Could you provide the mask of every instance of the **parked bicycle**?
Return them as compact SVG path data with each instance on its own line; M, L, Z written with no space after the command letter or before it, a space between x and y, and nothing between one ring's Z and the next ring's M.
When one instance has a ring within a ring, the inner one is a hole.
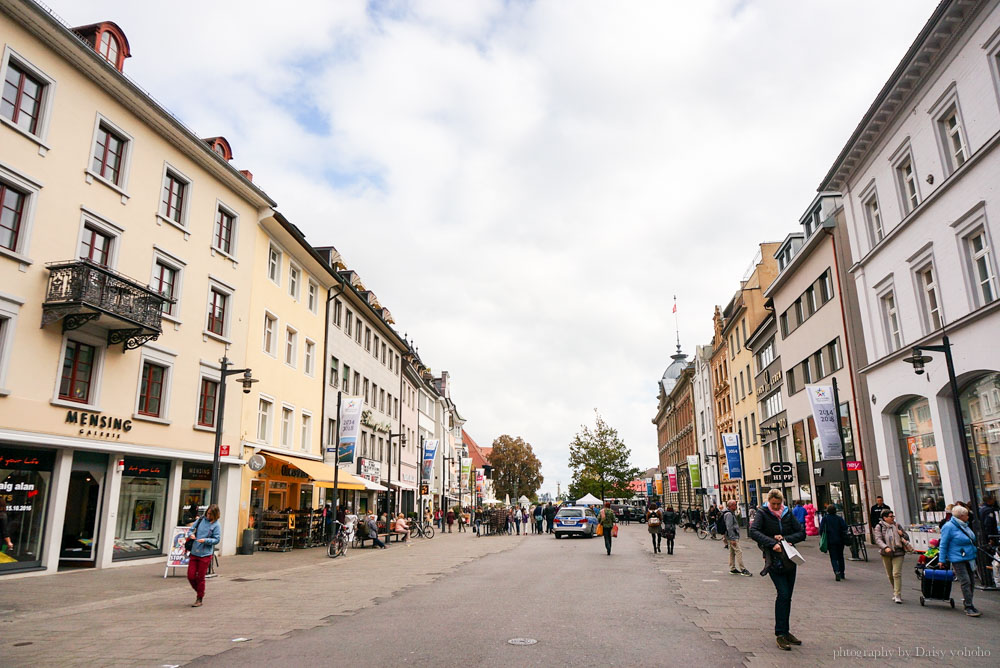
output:
M415 519L410 521L410 538L416 538L419 536L429 539L433 538L435 534L435 530L431 523L427 522L422 522Z
M724 538L724 535L718 533L717 530L716 525L703 520L698 526L697 531L698 537L703 540L709 537L713 540L720 540Z
M330 541L328 545L328 557L335 558L345 555L353 540L354 536L353 526L343 524L335 520L333 524L335 534Z

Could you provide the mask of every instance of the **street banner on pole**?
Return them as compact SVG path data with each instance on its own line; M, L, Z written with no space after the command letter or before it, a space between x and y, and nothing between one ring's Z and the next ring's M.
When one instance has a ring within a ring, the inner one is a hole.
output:
M352 464L355 459L356 448L360 425L363 402L361 397L343 397L341 405L339 425L338 450L338 462Z
M677 470L675 466L667 467L668 489L669 493L675 493L678 491Z
M654 478L655 492L658 496L663 494L663 481L661 473L655 473Z
M484 469L476 469L476 493L483 493L484 477Z
M700 463L698 455L687 455L687 461L689 470L689 474L692 487L701 487Z
M733 433L723 433L722 437L725 449L729 478L733 480L742 479L742 473L739 438L737 434Z
M424 440L423 467L423 479L428 481L432 480L433 474L433 465L439 441L437 440Z
M471 470L471 463L472 459L464 457L461 460L461 478L463 481L468 480Z
M837 409L835 405L832 386L824 385L807 385L806 389L810 402L818 436L820 440L820 449L823 460L841 459L841 445L840 422Z
M647 497L654 497L654 486L652 478L646 478L645 480L647 493Z

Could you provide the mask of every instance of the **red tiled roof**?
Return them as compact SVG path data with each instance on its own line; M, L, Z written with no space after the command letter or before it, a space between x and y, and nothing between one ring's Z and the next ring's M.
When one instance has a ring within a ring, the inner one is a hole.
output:
M472 468L480 468L489 465L488 456L493 448L484 448L478 445L467 432L463 429L462 433L463 443L469 450L470 456L472 460Z

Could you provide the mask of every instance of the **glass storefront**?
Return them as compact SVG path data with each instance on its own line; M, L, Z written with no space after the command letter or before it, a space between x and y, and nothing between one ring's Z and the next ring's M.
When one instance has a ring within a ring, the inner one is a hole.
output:
M903 465L904 482L910 513L909 522L935 522L944 518L945 503L941 479L941 472L929 404L926 399L916 399L904 405L895 415L898 433L900 457Z
M10 538L12 546L8 547L5 539L0 542L0 572L20 569L41 567L45 517L48 502L55 455L53 451L30 450L0 446L0 524L5 536Z
M203 514L209 503L212 472L212 463L203 463L183 462L180 498L180 507L177 514L178 520L178 525L189 525Z
M792 424L792 434L795 458L796 464L807 464L805 435L804 424L801 420Z
M1000 496L1000 373L990 373L975 380L959 394L969 442L970 454L976 478L977 496L981 502L987 495Z
M83 451L74 451L72 468L67 495L63 533L61 538L60 557L61 561L81 562L85 565L95 560L97 543L98 521L109 459L109 454Z
M114 560L152 556L163 554L163 539L165 519L168 515L165 508L168 488L170 461L125 457L115 531Z

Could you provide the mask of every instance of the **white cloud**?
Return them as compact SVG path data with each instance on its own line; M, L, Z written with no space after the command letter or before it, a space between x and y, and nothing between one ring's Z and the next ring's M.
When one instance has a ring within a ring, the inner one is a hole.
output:
M683 349L710 340L713 304L727 302L760 241L782 239L793 227L843 143L933 8L935 0L823 3L719 0L688 3L632 2L324 2L177 2L167 12L141 3L52 0L55 9L74 25L111 18L124 28L134 50L125 70L202 136L226 135L237 159L314 243L336 245L420 346L421 355L435 370L448 369L454 378L454 396L473 436L485 445L502 432L522 435L534 445L544 465L547 490L568 482L566 443L597 406L632 448L635 464L644 468L655 463L656 383L675 347L670 296L678 294Z

